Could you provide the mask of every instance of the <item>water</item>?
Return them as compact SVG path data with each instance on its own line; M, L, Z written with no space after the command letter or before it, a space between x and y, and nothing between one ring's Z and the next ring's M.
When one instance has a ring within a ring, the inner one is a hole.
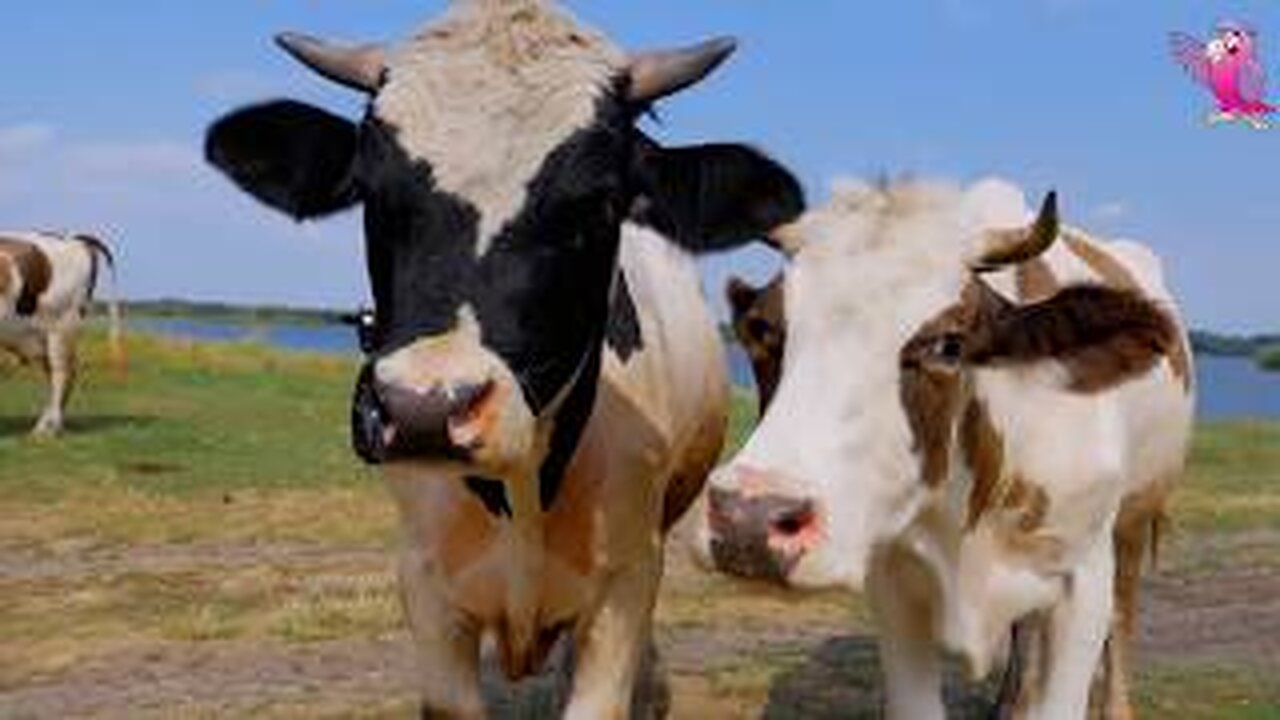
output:
M358 350L355 328L338 325L247 324L182 318L129 318L128 323L129 329L171 337L193 340L223 342L257 342L289 350L338 354L357 354Z
M1280 419L1280 373L1264 373L1248 358L1202 356L1197 359L1197 374L1199 386L1198 413L1201 419L1256 418ZM354 329L335 325L249 325L174 318L136 318L130 320L131 328L168 336L211 341L256 341L291 350L355 355L358 351ZM752 387L750 363L742 349L736 345L729 348L730 371L734 384Z

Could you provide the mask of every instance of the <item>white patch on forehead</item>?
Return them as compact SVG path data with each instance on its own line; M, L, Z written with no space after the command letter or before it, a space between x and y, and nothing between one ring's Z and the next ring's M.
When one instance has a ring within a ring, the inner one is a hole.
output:
M596 119L597 103L625 63L625 55L599 34L576 23L574 19L547 0L461 0L443 18L397 49L390 58L388 82L374 102L374 115L396 128L400 145L411 158L429 163L438 189L471 203L479 211L478 254L483 255L496 235L518 214L526 199L526 191L548 155L575 132L589 126Z

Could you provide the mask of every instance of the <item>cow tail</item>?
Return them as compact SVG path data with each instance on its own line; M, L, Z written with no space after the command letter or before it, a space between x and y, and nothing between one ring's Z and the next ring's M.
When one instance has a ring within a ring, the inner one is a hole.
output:
M108 268L110 279L106 300L109 321L108 338L109 363L117 378L123 379L127 370L127 361L123 339L123 326L118 294L118 279L114 254L108 245L99 238L89 235L80 234L75 237L87 247L95 266L93 282L89 290L91 297L97 283L96 272L96 259L100 256Z

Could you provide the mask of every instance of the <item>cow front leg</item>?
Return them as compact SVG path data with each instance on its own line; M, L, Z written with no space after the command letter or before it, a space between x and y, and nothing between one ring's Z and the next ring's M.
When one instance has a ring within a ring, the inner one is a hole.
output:
M648 541L643 554L613 575L604 591L604 597L594 613L575 635L577 655L572 694L564 716L566 720L622 720L630 716L636 680L650 640L652 620L662 569L662 539L655 533Z
M64 411L75 381L75 348L69 334L55 331L48 336L43 363L49 387L48 404L38 420L33 431L33 435L45 437L56 435L64 428Z
M1114 534L1115 556L1115 605L1110 638L1106 645L1103 707L1105 720L1133 720L1134 714L1130 698L1131 657L1138 614L1138 600L1142 569L1149 543L1152 519L1143 515L1116 527Z
M938 641L934 629L934 601L926 588L913 581L921 580L914 572L918 561L904 552L887 551L879 554L873 561L868 581L868 593L880 633L879 643L880 659L885 685L884 715L891 720L945 720L946 714L942 696L942 672Z
M1027 717L1036 720L1079 720L1087 716L1091 684L1109 633L1112 615L1115 560L1109 535L1105 541L1098 541L1074 574L1063 598L1050 612L1045 633L1045 673L1042 695L1030 699Z
M486 716L479 678L479 632L448 603L446 594L431 563L416 552L408 550L402 553L399 571L402 601L419 660L419 675L422 698L422 719L479 720Z

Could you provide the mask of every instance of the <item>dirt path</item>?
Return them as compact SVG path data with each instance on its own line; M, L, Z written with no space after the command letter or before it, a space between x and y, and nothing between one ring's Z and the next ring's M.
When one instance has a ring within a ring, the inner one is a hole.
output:
M222 641L159 644L94 658L17 687L0 687L0 718L170 717L176 714L227 717L405 717L412 710L414 666L408 639L401 631L380 636L307 643ZM786 616L745 624L729 610L701 620L660 623L658 640L674 691L673 716L693 718L746 717L798 718L876 717L879 679L870 635L837 616L807 613L804 622L788 622ZM1147 581L1139 653L1148 662L1280 668L1280 571L1273 567L1222 568L1191 575L1180 568ZM30 580L65 582L70 587L92 583L112 573L207 572L266 564L300 570L336 566L385 567L387 558L379 549L290 546L197 546L54 557L28 551L0 550L0 583ZM703 592L704 581L679 558L674 559L665 594ZM960 716L978 716L984 706L983 690L953 682L949 693ZM749 588L727 584L717 589L738 604L753 602ZM5 647L3 653L22 653L22 648Z

